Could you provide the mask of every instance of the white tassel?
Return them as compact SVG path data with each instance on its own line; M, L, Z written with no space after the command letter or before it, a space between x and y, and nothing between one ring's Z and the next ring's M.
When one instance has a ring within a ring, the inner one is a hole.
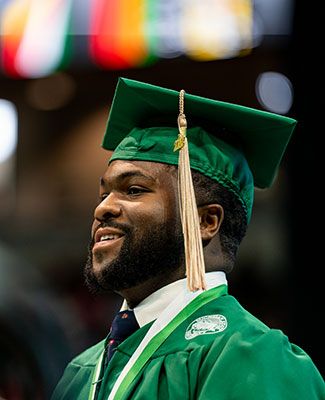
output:
M190 167L190 163L188 145L188 141L186 135L187 124L184 112L184 89L180 93L180 112L178 118L179 135L174 145L174 151L179 150L178 173L178 191L180 211L184 240L185 259L187 282L188 289L193 292L199 290L206 290L205 275L205 268L199 218L198 213Z

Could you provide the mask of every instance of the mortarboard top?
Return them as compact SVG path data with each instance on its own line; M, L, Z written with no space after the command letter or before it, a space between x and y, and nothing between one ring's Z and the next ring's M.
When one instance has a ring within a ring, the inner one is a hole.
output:
M248 220L250 219L254 187L265 188L272 184L285 150L296 124L296 120L268 112L185 93L184 110L188 123L187 134L191 167L217 181L235 193L242 202L246 210ZM173 152L173 146L178 134L177 121L179 105L179 92L161 87L129 79L119 78L112 104L102 145L105 149L114 151L111 160L121 159L154 161L178 165L178 152Z

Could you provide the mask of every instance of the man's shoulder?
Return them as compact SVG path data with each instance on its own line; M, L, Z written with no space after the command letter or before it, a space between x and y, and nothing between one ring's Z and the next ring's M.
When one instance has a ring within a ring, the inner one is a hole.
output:
M279 362L283 366L290 365L293 371L295 368L307 370L315 370L315 366L307 353L298 345L291 342L289 337L280 329L270 327L263 322L244 308L234 297L227 295L210 306L215 309L227 318L227 326L224 337L219 340L214 340L211 344L211 355L216 351L219 355L220 349L220 345L226 351L230 358L236 359L238 355L249 363L259 365L278 365ZM218 339L217 334L214 339Z
M226 335L232 335L237 332L241 332L242 335L248 337L256 335L261 335L269 332L270 328L263 322L244 308L235 297L227 294L213 301L201 308L195 316L198 316L199 320L206 317L210 320L220 321L219 328L223 330Z
M179 351L186 351L203 347L210 351L212 345L213 349L229 348L233 351L238 351L239 347L246 351L257 351L260 347L271 350L276 346L279 349L287 348L298 355L304 353L300 348L290 343L288 338L282 330L271 328L258 318L245 309L232 295L225 295L205 305L187 318L170 336L161 350L170 352L174 352L178 346ZM265 350L261 353L265 354Z
M235 298L229 295L224 295L204 305L193 313L188 315L167 338L156 354L158 356L182 352L199 354L201 356L210 351L211 347L218 348L218 351L225 347L230 345L235 348L242 342L252 343L256 338L270 331L266 325L243 308Z
M264 347L268 343L271 348L275 345L282 347L282 346L293 347L295 352L299 353L301 350L298 346L291 345L287 336L281 329L276 329L269 326L242 306L234 296L226 295L210 304L208 308L203 311L214 311L225 317L227 324L227 329L225 329L226 337L230 340L233 347L244 345L247 349L250 347L254 348L259 346L262 342ZM247 346L249 342L251 346Z

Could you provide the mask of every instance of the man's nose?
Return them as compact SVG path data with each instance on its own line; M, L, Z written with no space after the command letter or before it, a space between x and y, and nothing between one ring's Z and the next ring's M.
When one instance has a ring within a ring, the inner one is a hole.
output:
M94 218L99 221L103 221L107 220L111 218L115 218L121 215L121 206L116 196L112 193L111 193L106 197L101 201L101 202L95 209L94 214Z

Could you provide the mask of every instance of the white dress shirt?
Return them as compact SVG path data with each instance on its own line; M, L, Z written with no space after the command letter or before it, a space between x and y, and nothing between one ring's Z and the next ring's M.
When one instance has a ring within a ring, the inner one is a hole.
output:
M133 310L137 321L141 327L154 320L155 320L180 293L188 291L186 278L178 280L161 288L150 295L137 305ZM205 274L207 289L213 288L223 284L227 284L226 274L222 271L213 271ZM121 311L129 309L126 300L124 300L121 309Z

